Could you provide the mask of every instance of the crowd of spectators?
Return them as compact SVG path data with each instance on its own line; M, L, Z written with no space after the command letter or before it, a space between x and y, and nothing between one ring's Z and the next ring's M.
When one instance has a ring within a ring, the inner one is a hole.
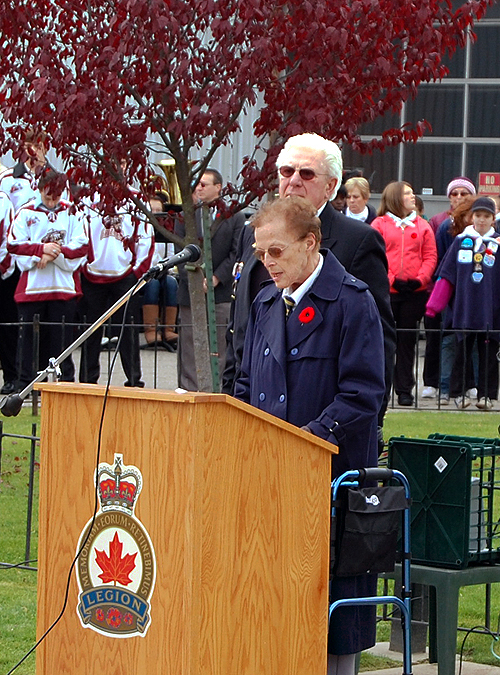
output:
M21 151L22 161L10 168L3 167L0 176L0 295L2 310L0 321L0 366L3 376L1 394L22 392L43 368L48 367L50 357L58 356L74 339L80 331L92 324L129 292L148 269L174 252L174 246L154 229L136 202L140 199L162 227L184 237L184 225L181 213L174 219L169 211L168 184L158 176L152 176L142 193L128 186L129 196L111 208L99 193L79 200L73 199L76 187L69 184L65 175L54 170L47 161L46 135L27 132ZM100 376L100 352L117 344L125 377L124 386L143 387L140 349L161 349L178 353L179 386L191 390L197 389L190 303L186 270L181 267L157 279L152 279L111 317L111 324L90 334L82 345L78 374L70 355L61 365L60 380L98 383ZM207 169L193 194L199 244L203 247L202 206L207 205L210 229L220 371L224 369L226 334L238 238L245 221L243 212L229 217L218 206L223 180L218 170ZM125 174L126 164L122 161L117 173ZM126 325L118 342L118 335L122 321ZM142 325L144 335L142 347L139 333Z
M394 373L394 390L399 406L414 405L415 367L416 348L422 317L425 325L425 347L422 398L439 400L439 405L446 406L453 400L458 408L467 408L473 401L479 409L491 409L498 399L498 326L497 296L500 290L500 279L495 259L500 232L500 198L478 197L473 183L468 177L458 176L449 181L446 192L450 203L448 209L432 217L426 222L423 202L405 182L391 182L383 192L377 218L372 218L365 208L363 216L384 236L391 284L391 304L398 333ZM369 196L361 177L347 176L345 183L345 201L337 207L351 217L358 217ZM462 273L470 264L469 274L461 274L461 284L438 303L434 295L430 308L425 309L435 284L450 267ZM480 234L473 227L474 213L484 213L490 226ZM460 261L457 256L464 239L475 248L472 258L462 252ZM467 311L463 310L465 299L473 297L474 301L467 302ZM448 251L457 237L453 253Z
M423 316L427 333L423 397L438 397L444 406L452 397L458 407L492 408L499 397L500 265L496 261L500 240L496 217L497 205L491 197L479 196L469 178L457 177L448 184L449 209L428 221L410 183L393 180L383 191L378 213L370 203L370 182L361 175L343 175L340 147L320 136L308 133L289 138L277 159L278 199L264 206L247 225L242 211L229 216L221 206L222 177L216 169L206 168L193 194L198 244L211 250L211 273L203 282L204 293L214 290L219 370L222 376L221 390L337 445L332 461L333 475L377 465L377 455L383 446L382 424L392 388L401 407L415 404L415 353ZM72 341L78 327L93 323L129 292L157 260L172 252L171 244L157 236L141 205L181 241L186 232L181 213L167 220L168 194L143 194L128 186L125 198L110 207L99 193L76 202L66 177L46 163L46 138L27 134L24 148L26 160L0 174L0 297L2 301L0 352L4 395L24 390L51 357L60 354ZM137 294L115 314L114 324L124 323L118 343L127 387L143 387L139 331L144 326L144 347L177 351L179 388L196 391L198 387L188 275L201 269L181 265L176 274L148 284L142 298ZM375 608L366 606L359 613L345 607L331 619L328 642L329 673L354 674L356 653L373 645L375 638ZM79 382L98 384L103 340L117 337L95 330L81 347ZM331 579L331 599L372 595L376 588L376 575L365 573ZM61 365L61 380L72 381L77 377L71 355ZM35 316L41 320L41 335L35 334ZM123 179L126 165L116 168Z
M77 327L92 324L134 285L151 264L154 240L153 227L138 212L132 198L140 194L130 186L130 197L115 205L113 211L103 205L100 194L96 194L77 203L74 199L75 190L65 175L52 168L46 159L47 147L46 136L27 132L21 154L24 160L0 173L0 258L2 311L0 364L3 371L2 393L9 394L24 390L42 369L48 367L50 357L57 357L73 342L77 334ZM125 386L143 387L139 349L139 328L142 323L141 303L135 295L128 302L125 320L126 326L120 341L120 355L126 378ZM79 382L97 383L100 375L99 355L105 339L102 330L96 330L87 339L82 348L79 373ZM75 381L75 367L70 354L60 365L60 380ZM112 319L116 325L122 323L121 308Z
M63 177L48 164L46 136L26 133L24 160L0 173L0 297L2 312L0 323L0 366L3 372L2 394L21 391L47 363L49 357L58 354L76 337L72 325L88 326L128 291L152 264L175 251L173 245L157 234L131 199L116 205L114 214L101 208L100 194L84 200L76 210L72 206L72 195ZM370 182L358 172L346 173L328 207L346 217L355 237L355 220L379 232L385 248L389 294L366 279L377 302L384 326L387 400L392 386L399 405L412 406L415 399L415 356L422 318L426 329L422 398L436 398L446 406L452 397L460 407L467 407L485 388L480 382L478 344L467 332L477 330L477 322L461 325L458 333L452 321L455 293L451 294L441 312L425 310L427 302L453 242L471 225L477 197L473 181L461 175L451 180L447 188L449 208L426 221L423 202L406 182L391 182L383 192L378 214L370 202ZM268 273L252 261L253 235L242 213L227 217L219 209L223 178L214 168L206 170L193 195L194 204L209 206L219 363L223 391L231 393L241 360L249 306ZM120 341L120 355L128 386L143 387L140 348L178 351L178 386L187 390L197 390L187 269L180 268L158 280L150 281L140 295L132 297L124 317L121 308L112 321L127 324ZM100 353L105 344L117 343L116 331L93 333L82 346L78 381L97 384L100 376ZM488 233L480 236L488 253L473 250L473 289L483 290L486 267L496 295L494 267L498 220L494 219ZM167 218L169 196L164 190L142 196L130 186L130 195L142 198L161 224L183 237L183 217ZM495 348L496 313L481 329L488 349L488 395L481 396L491 408L499 394L493 391L497 361L489 355ZM70 356L62 366L62 380L75 380L75 369ZM32 326L36 315L42 327L36 348ZM203 247L201 208L196 212L198 240ZM307 189L313 187L314 180L298 176ZM322 227L323 246L330 247L326 228ZM339 247L331 249L349 270ZM397 340L390 337L389 323L397 328ZM350 271L356 276L365 276L362 267ZM310 190L304 194L321 210ZM247 284L246 272L253 272Z

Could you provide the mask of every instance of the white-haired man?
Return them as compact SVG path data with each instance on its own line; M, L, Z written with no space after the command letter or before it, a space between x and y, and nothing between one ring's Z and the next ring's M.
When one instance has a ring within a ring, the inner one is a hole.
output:
M321 222L322 248L329 248L349 273L365 282L373 295L380 313L384 335L386 397L379 416L379 427L382 425L391 386L396 337L395 327L390 304L387 264L383 239L374 229L362 222L348 218L334 209L330 202L334 197L341 183L343 166L341 153L338 145L316 134L306 133L289 138L277 159L280 198L296 195L306 198L316 207ZM241 362L245 332L250 306L259 288L261 279L267 277L263 265L253 257L253 233L250 228L244 228L237 256L237 286L233 301L232 314L228 332L228 348L223 383L223 392L232 393L232 385L238 373Z
M303 134L289 139L277 159L279 178L279 195L281 199L296 195L307 199L316 209L321 222L321 249L329 248L349 273L365 282L373 295L380 313L384 334L384 344L386 399L379 413L378 422L381 427L391 385L393 360L395 349L395 329L389 297L389 286L384 242L381 236L368 225L345 216L334 209L330 202L341 183L342 161L340 150L336 144L315 134ZM259 289L260 281L268 276L264 267L253 254L254 242L253 228L244 228L237 253L235 269L235 288L231 319L227 334L228 342L226 365L223 381L223 392L233 393L233 382L239 376L245 335L251 304ZM339 609L337 616L333 615L328 638L329 665L328 672L343 675L354 673L354 656L375 643L375 612L373 607ZM333 598L346 597L361 597L366 594L365 577L333 578L331 589Z

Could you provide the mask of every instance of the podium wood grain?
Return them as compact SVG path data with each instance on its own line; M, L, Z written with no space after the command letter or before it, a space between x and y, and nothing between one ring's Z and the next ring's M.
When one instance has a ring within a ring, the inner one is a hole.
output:
M151 601L151 623L145 637L114 638L104 636L82 626L77 614L78 590L74 571L71 576L68 606L60 622L37 650L36 675L95 674L124 675L323 675L326 671L330 461L334 447L288 424L223 395L203 394L178 395L166 392L117 388L110 391L104 420L100 461L112 464L116 452L122 453L124 465L136 465L143 475L143 487L134 512L151 536L156 555L156 582ZM79 538L94 509L94 481L99 423L104 397L102 386L62 384L42 384L39 574L37 629L39 637L58 615L63 603L66 581Z

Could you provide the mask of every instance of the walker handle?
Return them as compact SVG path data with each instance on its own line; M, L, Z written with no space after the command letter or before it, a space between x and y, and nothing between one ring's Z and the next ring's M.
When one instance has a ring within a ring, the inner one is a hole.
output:
M386 468L372 467L370 468L359 469L359 482L364 482L365 480L378 481L385 481L389 480L395 476L393 469Z

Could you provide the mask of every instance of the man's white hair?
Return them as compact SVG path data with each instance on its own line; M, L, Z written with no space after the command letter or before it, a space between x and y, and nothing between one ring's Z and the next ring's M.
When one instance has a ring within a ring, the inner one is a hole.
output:
M336 185L330 199L334 199L342 181L343 165L341 152L339 146L334 142L314 133L303 133L289 138L286 142L277 159L277 168L288 164L287 158L289 151L297 149L304 149L316 151L322 155L319 159L323 163L324 169L330 178L336 178Z

